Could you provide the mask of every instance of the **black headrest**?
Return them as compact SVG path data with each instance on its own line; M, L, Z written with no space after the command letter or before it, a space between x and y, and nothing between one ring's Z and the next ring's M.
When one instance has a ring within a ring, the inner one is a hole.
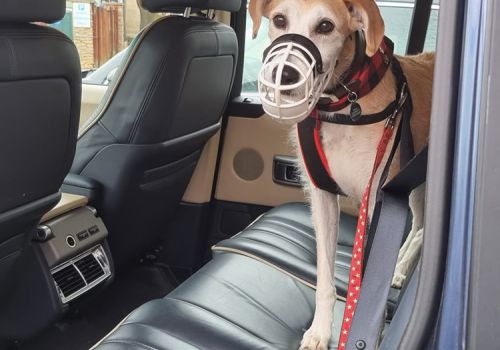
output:
M66 10L66 0L0 0L0 22L37 22L52 23L60 20L64 17Z
M177 12L179 8L185 8L189 7L203 10L207 9L222 10L234 12L239 10L241 8L242 0L140 0L141 6L142 7L150 12Z

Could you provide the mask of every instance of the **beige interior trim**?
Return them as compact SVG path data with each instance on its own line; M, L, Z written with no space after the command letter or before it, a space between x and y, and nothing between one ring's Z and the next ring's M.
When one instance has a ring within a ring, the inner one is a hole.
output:
M88 202L88 198L83 196L66 193L62 193L61 198L58 204L52 209L42 217L41 222L45 222L50 220L56 217L64 214L75 209L85 206Z
M305 199L302 189L277 184L273 182L272 175L273 159L275 155L285 155L292 156L292 151L288 141L290 127L264 116L259 118L251 118L233 117L229 118L225 134L224 147L222 153L215 198L219 200L269 206L273 207L281 204L297 201L302 203ZM253 181L244 180L236 174L233 164L236 154L242 150L254 150L262 157L264 167L262 175Z
M232 248L222 247L216 245L212 247L212 251L217 252L232 253L244 256L260 262L281 272L303 284L315 290L316 290L316 285L313 284L295 275L272 263L262 258L242 250ZM346 300L344 297L336 295L336 299L345 302Z
M231 117L228 122L221 161L215 197L220 200L253 204L273 207L290 202L306 202L303 189L277 184L272 180L273 160L275 155L295 156L289 138L292 131L292 126L277 122L266 116L258 118ZM264 170L261 176L251 182L238 177L233 165L234 158L239 151L249 149L255 151L261 156L264 164ZM340 204L343 211L357 217L358 211L357 205L348 198L341 197Z
M208 141L203 150L199 160L189 184L184 195L183 200L184 202L198 204L202 204L210 202L212 193L213 181L216 168L218 151L220 139L220 131Z
M227 25L230 25L231 16L231 12L218 10L219 11L215 11L215 20L219 22L223 23Z

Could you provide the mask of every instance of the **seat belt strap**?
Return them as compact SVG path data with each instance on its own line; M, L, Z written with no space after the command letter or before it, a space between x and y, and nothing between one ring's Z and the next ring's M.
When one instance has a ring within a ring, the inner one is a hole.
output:
M376 350L380 334L384 323L386 304L397 259L405 231L408 213L408 199L411 191L426 181L428 147L426 148L413 158L403 170L381 190L382 202L378 223L363 279L363 287L357 305L357 309L352 322L346 349L353 350L363 349L368 350Z

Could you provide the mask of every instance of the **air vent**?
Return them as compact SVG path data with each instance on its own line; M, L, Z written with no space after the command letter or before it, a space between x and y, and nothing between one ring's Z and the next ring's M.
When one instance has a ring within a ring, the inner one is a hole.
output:
M53 274L54 280L64 296L68 297L86 286L86 285L81 275L73 265L69 265L63 269Z
M97 260L93 255L88 255L75 262L76 267L79 269L86 281L88 285L89 284L97 280L97 279L105 274L103 269Z
M90 250L63 264L55 268L51 272L60 296L63 303L66 303L93 288L106 279L111 275L111 271L108 259L102 246L98 246Z

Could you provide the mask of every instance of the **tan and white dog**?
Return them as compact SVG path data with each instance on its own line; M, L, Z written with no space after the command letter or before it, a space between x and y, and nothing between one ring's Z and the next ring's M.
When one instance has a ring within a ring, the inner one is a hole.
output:
M253 33L255 37L260 28L262 16L269 18L269 36L271 40L288 33L300 34L310 39L320 51L324 70L333 69L332 77L325 92L337 85L341 76L350 66L355 54L354 32L363 30L366 40L366 55L370 57L377 51L383 39L385 30L383 19L374 0L250 0L249 9L253 22ZM338 196L314 187L307 176L303 176L306 191L310 200L313 221L317 239L317 275L316 308L312 324L303 337L301 349L327 349L331 335L333 310L336 299L336 291L334 279L334 266L339 216ZM346 195L359 203L370 177L377 146L383 132L384 123L356 126L322 123L321 141L335 180ZM411 123L415 152L420 151L427 143L430 118L434 61L433 53L407 57L398 57L407 80L413 101ZM422 239L424 192L423 186L412 193L410 200L413 217L413 227L400 253L393 284L401 286L406 275L409 264L417 258ZM395 77L389 69L378 85L367 95L358 101L364 114L378 113L386 108L396 97ZM389 178L399 171L399 157L396 156L391 166ZM373 209L376 193L371 193L369 209ZM381 170L376 174L374 186L376 190L381 175ZM305 117L288 120L293 123L301 122ZM387 161L390 144L383 163ZM292 137L297 145L295 130ZM296 154L300 160L302 156L299 150ZM342 113L349 113L347 107Z

